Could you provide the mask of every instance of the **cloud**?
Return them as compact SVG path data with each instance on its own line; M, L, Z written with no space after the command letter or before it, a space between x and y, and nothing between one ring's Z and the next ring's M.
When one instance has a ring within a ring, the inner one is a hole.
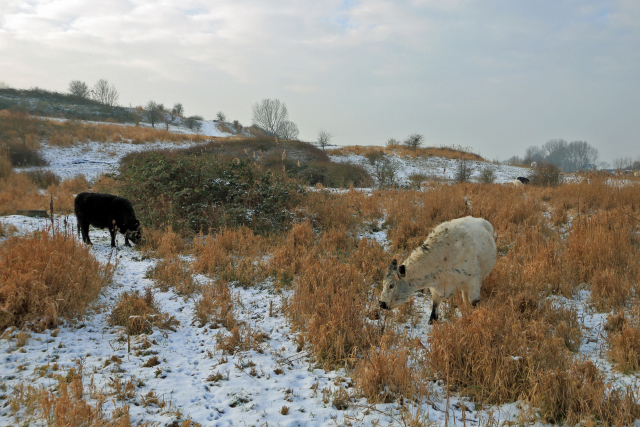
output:
M313 139L319 128L326 128L340 136L336 143L380 144L390 137L401 138L412 132L424 133L428 142L472 145L490 157L521 153L528 144L540 144L551 138L582 139L602 148L618 143L622 154L633 155L631 142L640 129L632 118L637 111L640 22L640 6L634 0L610 0L515 2L504 0L490 2L419 0L322 1L183 1L113 0L98 2L75 0L4 0L0 5L0 79L19 87L39 86L63 91L72 78L90 82L106 77L120 89L122 103L142 104L151 99L168 104L182 102L189 112L212 116L220 109L248 124L252 103L266 97L279 97L286 103L304 138Z

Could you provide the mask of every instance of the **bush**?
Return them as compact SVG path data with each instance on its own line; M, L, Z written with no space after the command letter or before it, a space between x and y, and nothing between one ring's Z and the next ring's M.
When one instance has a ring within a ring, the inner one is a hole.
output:
M492 165L487 165L481 170L480 175L479 181L482 183L486 184L490 184L494 182L496 177L495 174L495 169Z
M553 164L548 163L546 164L538 164L538 167L534 169L532 174L530 178L532 184L536 186L545 187L554 187L562 183L562 179L561 172L560 168Z
M294 218L293 210L304 191L298 184L283 176L259 169L256 164L246 160L223 161L208 155L187 155L176 153L146 152L128 156L124 160L118 177L120 194L131 201L141 222L148 227L161 228L165 225L171 225L176 231L209 232L224 226L246 225L252 229L261 232L281 231L289 228Z
M466 159L460 158L457 163L454 178L456 182L461 183L468 182L473 172L473 168L470 162Z
M360 188L373 186L373 180L369 174L365 169L358 165L347 163L315 162L303 164L299 166L293 161L284 161L285 170L290 177L296 178L308 185L313 186L319 183L326 187L337 188L347 188L351 186Z
M52 233L46 231L35 233L26 237L10 237L0 247L0 331L11 325L20 326L27 321L39 321L44 327L55 325L58 316L81 317L89 304L111 280L113 268L110 264L102 265L91 254L88 246L82 244L71 234L56 232Z
M46 166L49 164L36 149L24 144L18 143L16 144L10 144L8 147L8 152L11 163L15 167L38 166Z
M39 169L41 170L36 170L24 172L39 189L46 189L52 185L60 185L60 178L56 174L49 170Z

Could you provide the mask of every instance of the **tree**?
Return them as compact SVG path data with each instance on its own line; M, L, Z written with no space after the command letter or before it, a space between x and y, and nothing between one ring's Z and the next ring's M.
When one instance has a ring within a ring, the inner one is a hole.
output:
M153 127L155 128L155 123L161 120L163 114L164 106L153 101L149 101L145 107L146 113L147 118Z
M216 119L221 122L226 122L226 115L221 111L219 111L216 116Z
M69 83L69 88L68 90L71 95L83 98L89 98L91 94L91 90L86 83L79 80L74 80Z
M627 156L628 157L620 157L616 158L613 160L613 164L615 169L618 170L630 169L633 165L633 161L631 157Z
M185 119L185 124L189 129L194 130L195 130L197 134L201 130L203 117L202 117L198 115L194 115L189 117Z
M278 137L284 140L294 140L298 138L299 132L297 125L290 121L284 121L280 126L276 134Z
M92 98L98 102L110 106L115 106L119 97L119 94L115 87L109 83L106 79L99 79L94 86L92 93Z
M331 140L334 136L331 132L324 130L320 130L318 133L317 145L322 148L323 152L324 151L326 147L330 145Z
M171 111L169 112L172 123L176 118L183 116L184 112L184 111L183 107L181 103L175 103Z
M404 140L404 145L410 149L415 150L421 146L424 138L423 135L414 133L414 134L409 135L405 141Z
M288 111L286 105L279 100L275 99L263 99L262 101L253 105L253 109L252 120L253 124L259 127L268 133L283 139L289 139L296 138L298 134L297 126L288 120ZM295 136L291 137L291 133L295 133Z
M396 145L400 145L400 142L394 138L390 138L386 143L387 147L393 146Z
M471 162L461 157L457 163L455 174L455 178L456 182L461 183L468 182L470 179L473 172L473 168Z

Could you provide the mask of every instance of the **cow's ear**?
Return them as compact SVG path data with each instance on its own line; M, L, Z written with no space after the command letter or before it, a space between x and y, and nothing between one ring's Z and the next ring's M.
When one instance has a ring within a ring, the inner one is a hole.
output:
M404 265L401 265L399 268L399 272L401 277L405 277L406 273L406 270Z

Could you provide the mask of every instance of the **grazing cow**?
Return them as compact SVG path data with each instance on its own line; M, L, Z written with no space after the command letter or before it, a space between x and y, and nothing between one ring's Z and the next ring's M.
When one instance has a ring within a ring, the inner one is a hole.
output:
M116 234L119 230L125 237L125 246L131 246L129 240L136 244L138 243L141 237L140 222L136 219L134 210L130 202L126 199L114 195L95 193L89 193L85 192L77 195L74 202L74 207L79 230L82 234L83 241L88 244L92 244L89 235L89 225L103 229L108 227L111 237L111 247L116 247Z
M443 223L436 227L423 244L412 252L402 265L398 266L395 259L387 270L383 282L383 289L379 302L381 309L393 309L406 302L415 291L430 288L433 303L429 324L438 319L436 310L442 298L448 298L461 290L464 299L475 306L479 302L482 283L489 274L496 263L497 252L492 225L485 219L468 216Z
M528 178L524 177L518 177L515 179L519 181L523 184L525 184L525 185L530 183L530 180Z

